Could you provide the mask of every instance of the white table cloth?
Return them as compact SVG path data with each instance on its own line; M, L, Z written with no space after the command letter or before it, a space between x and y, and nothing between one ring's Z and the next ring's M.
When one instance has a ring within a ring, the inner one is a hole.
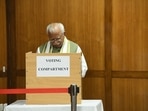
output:
M5 107L4 111L71 111L71 104L57 104L41 105L29 105L31 104L27 105L29 104L26 105L25 100L18 100L14 102L15 103L9 104L9 105ZM82 99L81 104L77 104L77 111L103 111L103 107L102 100L83 100Z

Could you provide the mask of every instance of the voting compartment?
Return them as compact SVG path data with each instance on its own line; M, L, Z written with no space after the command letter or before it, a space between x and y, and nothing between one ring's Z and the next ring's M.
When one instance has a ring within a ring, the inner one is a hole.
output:
M27 53L26 54L26 89L33 88L39 88L37 89L44 88L67 88L72 84L76 84L79 88L79 92L77 95L77 103L81 103L82 94L81 87L81 54L79 53L54 53L50 54L42 53L35 53L29 52ZM27 93L26 96L26 104L69 104L71 103L70 94L68 93L60 93L55 92L57 93L34 93L36 94L31 93Z

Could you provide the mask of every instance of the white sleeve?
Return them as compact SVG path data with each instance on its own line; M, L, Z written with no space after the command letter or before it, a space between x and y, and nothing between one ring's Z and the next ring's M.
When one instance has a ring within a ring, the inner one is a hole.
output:
M78 45L77 53L82 53L81 58L82 70L82 77L84 78L88 69L88 67L83 53L80 47Z
M38 46L36 53L40 53L39 47Z

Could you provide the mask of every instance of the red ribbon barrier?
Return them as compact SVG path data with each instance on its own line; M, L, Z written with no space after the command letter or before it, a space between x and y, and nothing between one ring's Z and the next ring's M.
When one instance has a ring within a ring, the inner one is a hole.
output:
M0 94L19 94L34 93L68 93L68 88L29 88L27 89L0 89Z

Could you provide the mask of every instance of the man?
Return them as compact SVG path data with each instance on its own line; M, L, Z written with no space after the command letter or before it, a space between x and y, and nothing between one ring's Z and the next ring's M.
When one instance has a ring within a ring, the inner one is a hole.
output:
M65 35L64 34L65 30L63 24L61 23L52 23L48 25L47 28L47 32L49 39L49 41L44 44L43 44L37 48L37 53L82 53L81 59L82 63L81 62L82 66L82 77L85 77L86 73L88 69L86 61L81 49L78 44L75 43L67 39Z

